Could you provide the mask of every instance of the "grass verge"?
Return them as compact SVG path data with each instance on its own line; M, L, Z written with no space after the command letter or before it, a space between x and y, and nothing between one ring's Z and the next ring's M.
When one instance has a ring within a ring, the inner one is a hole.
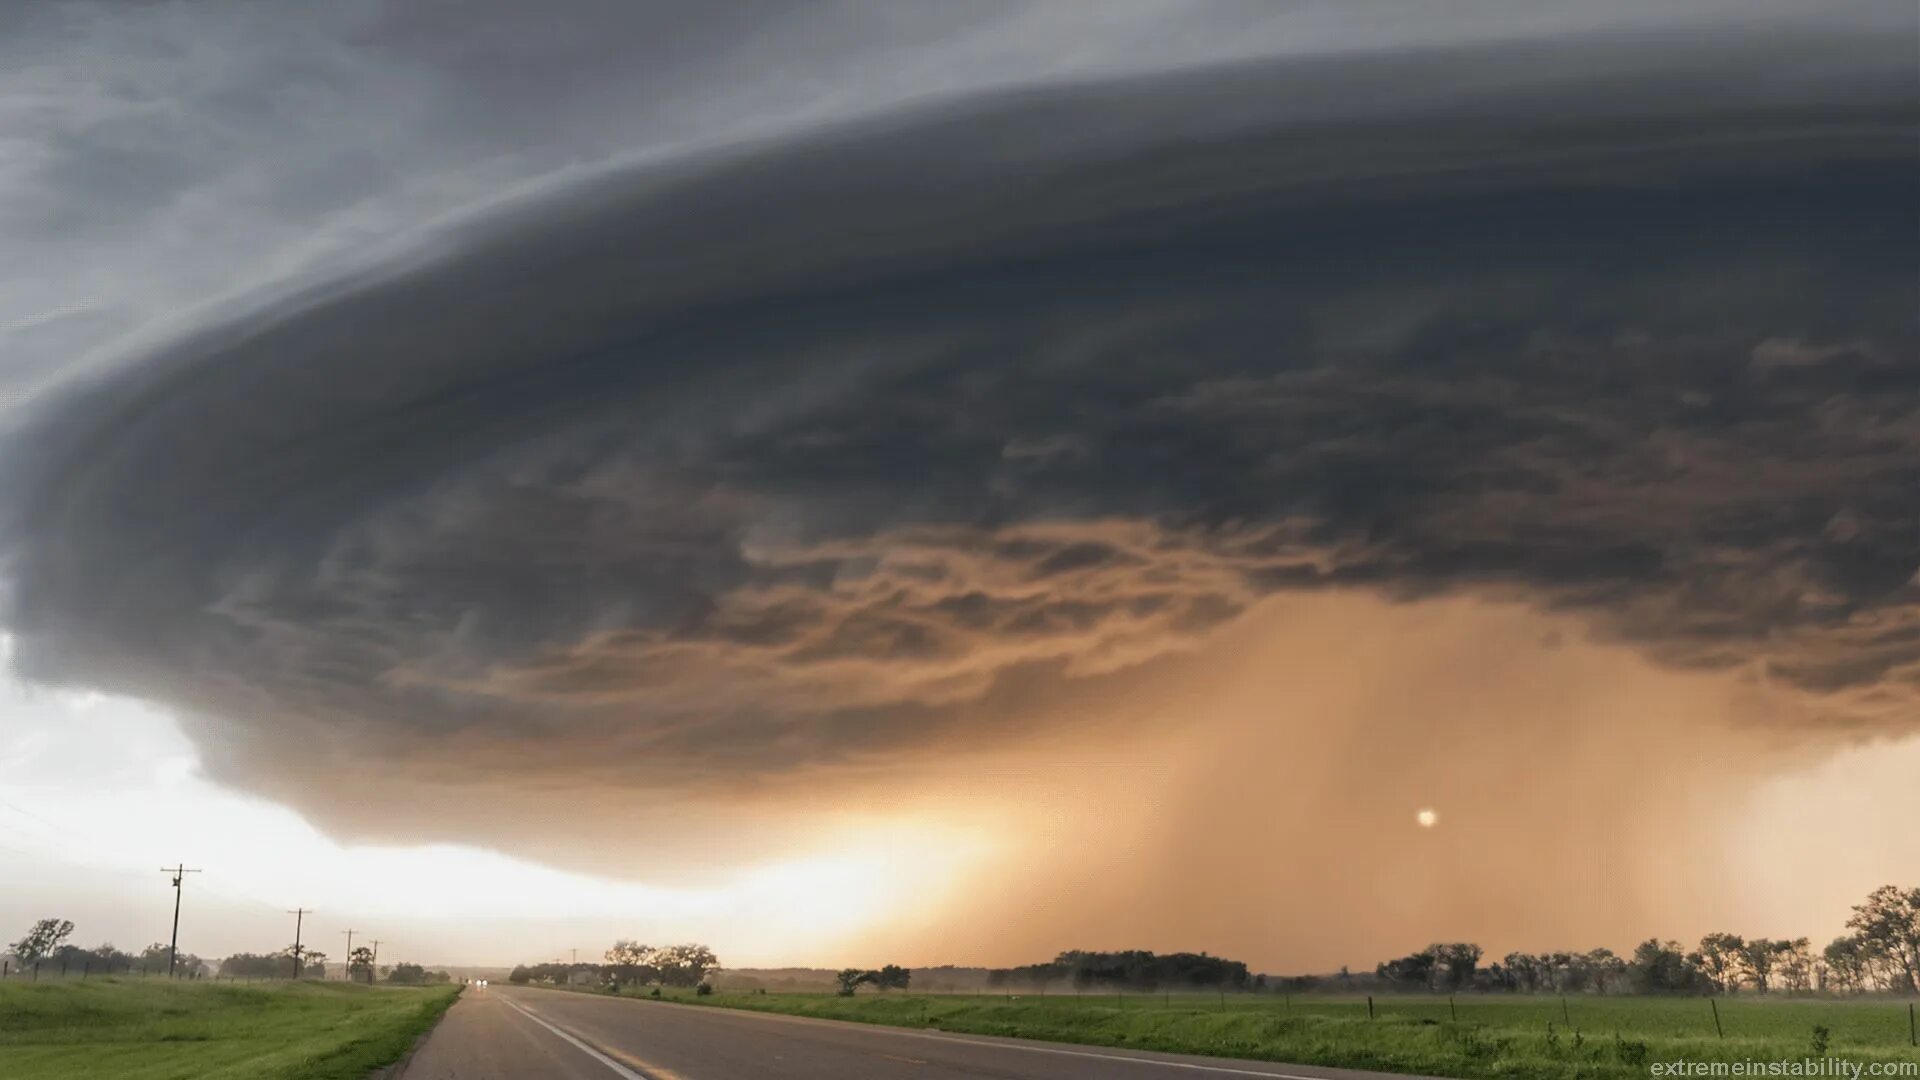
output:
M140 979L100 979L0 983L0 1076L14 1080L361 1080L368 1072L397 1060L453 1004L458 987L395 988L326 983L244 985Z
M1910 1046L1905 1000L1752 1000L1717 1003L1724 1036L1716 1034L1711 1004L1700 998L1609 997L1561 999L1548 997L1396 997L1377 999L1372 1020L1365 999L1326 995L1215 997L1204 995L1002 996L771 994L724 991L708 996L668 991L663 1001L986 1035L1466 1078L1612 1078L1642 1080L1661 1062L1797 1062L1830 1056L1858 1062L1898 1062L1920 1078L1920 1051Z

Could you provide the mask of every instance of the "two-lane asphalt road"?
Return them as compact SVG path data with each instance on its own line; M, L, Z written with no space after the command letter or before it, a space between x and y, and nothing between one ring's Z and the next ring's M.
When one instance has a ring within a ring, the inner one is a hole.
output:
M824 1021L717 1008L616 999L552 991L500 987L468 991L424 1043L400 1080L888 1080L951 1080L986 1077L1008 1080L1227 1080L1237 1077L1291 1078L1295 1080L1377 1080L1386 1074L1180 1055L1150 1053Z

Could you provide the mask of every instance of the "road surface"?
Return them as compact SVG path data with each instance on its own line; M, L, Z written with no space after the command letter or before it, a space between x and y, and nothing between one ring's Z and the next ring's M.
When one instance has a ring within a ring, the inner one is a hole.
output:
M1388 1074L1145 1052L847 1023L724 1009L498 986L467 991L415 1054L399 1080L835 1080L1231 1080L1250 1076L1297 1080L1378 1080Z

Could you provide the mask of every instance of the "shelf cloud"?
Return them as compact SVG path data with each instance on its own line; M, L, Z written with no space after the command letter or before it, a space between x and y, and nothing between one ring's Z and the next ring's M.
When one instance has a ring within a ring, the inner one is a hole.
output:
M25 402L3 453L5 620L24 677L157 700L189 718L215 775L360 829L367 795L326 764L372 761L458 789L562 782L698 799L1030 738L1206 656L1233 627L1306 596L1520 603L1672 670L1720 673L1772 703L1753 722L1816 743L1920 731L1920 346L1913 323L1916 119L1909 12L1857 4L1832 20L1750 19L1245 56L938 93L570 172L431 227L368 267L279 287L51 384ZM535 825L469 826L535 844ZM407 830L441 833L427 804Z

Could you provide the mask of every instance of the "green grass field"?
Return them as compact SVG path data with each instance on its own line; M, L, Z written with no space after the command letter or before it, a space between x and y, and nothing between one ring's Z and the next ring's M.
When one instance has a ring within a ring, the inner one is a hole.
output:
M0 983L0 1076L12 1080L80 1080L111 1077L117 1080L360 1080L371 1070L396 1060L450 1006L458 988L389 988L327 983L241 985L149 979L94 978Z
M1828 1028L1826 1055L1856 1060L1913 1063L1913 1076L1920 1077L1920 1051L1910 1046L1906 1000L1722 999L1717 1002L1725 1037L1716 1036L1711 1004L1703 998L1595 997L1553 997L1461 995L1451 1011L1446 997L1405 996L1375 997L1376 1019L1369 1020L1365 998L1328 995L1226 995L1073 995L931 995L863 993L853 999L827 994L763 994L725 990L704 998L674 991L666 999L705 1005L970 1033L1472 1078L1647 1077L1653 1063L1672 1061L1797 1061L1815 1055L1815 1026Z

